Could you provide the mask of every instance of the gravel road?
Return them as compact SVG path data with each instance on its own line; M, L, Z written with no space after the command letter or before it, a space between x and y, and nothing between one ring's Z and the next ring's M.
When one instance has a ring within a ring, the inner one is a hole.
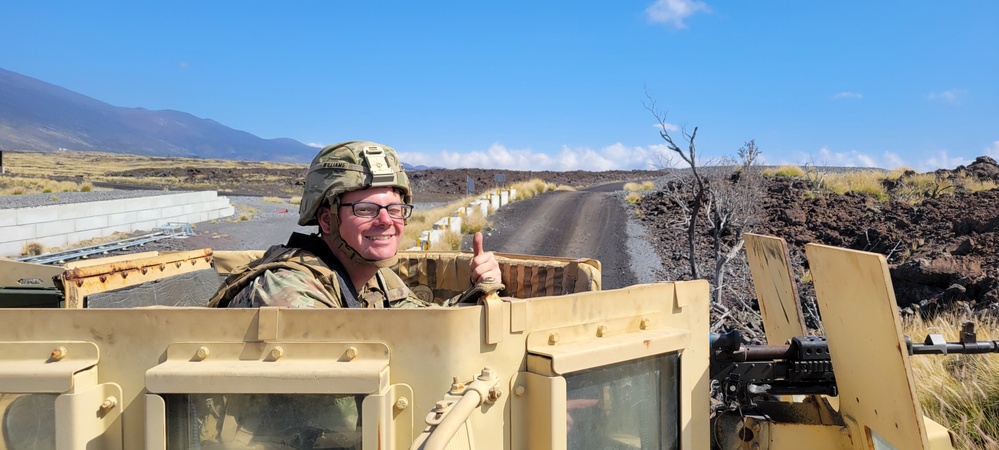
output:
M655 253L644 241L644 231L637 221L629 220L631 216L623 199L622 182L575 191L551 191L530 199L509 204L492 216L493 228L485 234L484 245L486 249L501 252L577 258L595 258L602 263L602 283L604 289L614 289L654 281L654 272L661 264Z
M490 216L492 227L486 231L484 244L487 250L495 252L596 259L601 262L603 287L609 289L656 281L655 272L661 266L660 259L646 241L644 227L636 220L624 201L623 183L614 183L576 191L551 191L526 200L509 203ZM312 233L316 228L297 226L298 204L264 202L262 197L229 196L237 210L232 219L194 225L196 235L181 239L170 239L148 244L141 250L188 250L208 247L217 250L265 249L272 245L285 242L292 231ZM81 196L94 200L146 195L150 192L100 191ZM441 204L417 204L418 207L432 208ZM245 214L248 220L238 220Z

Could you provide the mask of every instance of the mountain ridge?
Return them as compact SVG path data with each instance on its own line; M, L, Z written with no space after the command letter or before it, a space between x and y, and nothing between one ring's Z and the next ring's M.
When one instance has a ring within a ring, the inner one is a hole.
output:
M52 151L63 149L125 153L152 156L209 158L308 163L316 153L315 148L290 138L264 139L245 131L233 129L211 119L197 117L183 111L119 107L38 79L0 68L0 149L39 151Z

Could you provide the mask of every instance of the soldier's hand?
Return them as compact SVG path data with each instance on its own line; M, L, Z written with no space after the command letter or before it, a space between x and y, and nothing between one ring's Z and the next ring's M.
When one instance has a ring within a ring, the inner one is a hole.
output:
M488 278L495 282L501 282L501 274L498 262L492 252L485 252L483 249L483 237L481 232L476 232L473 238L473 258L471 262L471 271L470 280L473 285Z

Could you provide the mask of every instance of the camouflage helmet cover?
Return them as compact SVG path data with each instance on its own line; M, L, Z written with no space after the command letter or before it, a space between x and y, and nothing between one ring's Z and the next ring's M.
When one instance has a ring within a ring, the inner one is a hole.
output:
M350 141L324 147L312 161L305 179L304 190L300 205L300 216L298 224L303 226L318 225L316 217L318 210L328 198L336 197L347 192L375 187L393 187L399 189L402 193L404 203L412 203L412 196L409 181L395 150L389 146L367 141Z

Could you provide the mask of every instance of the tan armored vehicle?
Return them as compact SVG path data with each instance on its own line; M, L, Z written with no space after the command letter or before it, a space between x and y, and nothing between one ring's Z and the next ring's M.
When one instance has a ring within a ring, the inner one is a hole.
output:
M11 262L0 263L4 289L52 299L62 308L21 308L0 310L0 448L7 449L573 449L935 449L952 448L948 430L921 416L908 356L926 349L903 340L885 261L878 255L814 245L807 250L827 339L807 338L781 240L751 236L747 245L770 346L748 348L730 337L709 340L709 287L706 281L665 282L600 291L600 265L596 261L499 255L507 290L457 307L418 309L212 309L196 306L231 268L248 260L253 254L203 251L160 255L74 267L38 267ZM468 253L403 253L398 271L416 292L442 300L467 288ZM713 381L730 407L711 409L710 392Z

